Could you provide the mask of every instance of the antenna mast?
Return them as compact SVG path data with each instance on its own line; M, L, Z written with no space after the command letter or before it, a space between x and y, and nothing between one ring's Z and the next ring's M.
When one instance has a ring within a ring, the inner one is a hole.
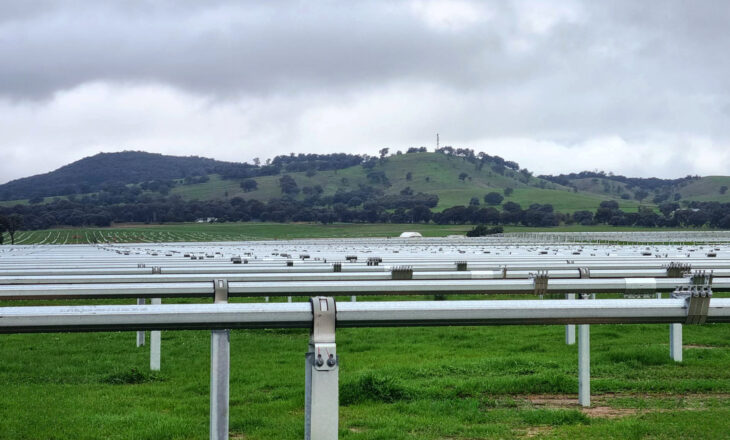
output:
M440 147L439 143L440 145L439 133L436 133L436 147L437 149Z

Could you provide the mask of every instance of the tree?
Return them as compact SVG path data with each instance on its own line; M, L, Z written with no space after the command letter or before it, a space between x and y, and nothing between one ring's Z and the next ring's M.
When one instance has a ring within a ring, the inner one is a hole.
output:
M727 192L728 188L728 187L724 185L722 186L721 186L719 190L720 194L724 194L723 195Z
M385 158L385 157L388 153L389 152L389 148L383 148L379 150L379 154L381 159Z
M479 206L480 202L478 197L471 197L469 204L469 206Z
M635 192L634 196L636 200L641 201L646 198L649 194L647 191L643 190L640 190Z
M484 197L484 201L488 204L494 206L494 205L498 205L504 200L503 196L496 192L489 192L491 193L487 193Z
M665 217L670 217L671 213L679 209L680 207L678 203L674 202L672 203L663 203L659 205L659 209Z
M5 217L0 216L0 245L3 244L4 240L4 233L7 229L6 222L7 221Z
M6 218L6 227L11 239L11 244L15 245L14 244L14 237L16 232L22 225L23 219L20 215L16 214L12 214Z
M256 180L252 179L245 179L240 185L244 192L250 192L256 190L258 186Z
M466 178L469 177L467 173L463 172L461 173L460 173L458 177L462 182L465 181Z
M503 233L503 229L500 225L492 228L487 228L487 226L483 224L479 224L481 225L476 226L471 230L466 233L466 237L480 237L490 235Z
M514 190L514 189L510 187L505 187L503 191L505 197L507 197L511 196Z
M416 223L425 222L423 223L428 223L432 216L432 214L430 210L427 206L423 205L415 205L409 212L413 222Z
M279 183L281 188L281 193L288 195L297 195L300 191L296 182L290 175L286 174L279 179Z
M406 173L406 179L407 181L411 181L412 179L412 174L410 171Z
M584 225L591 225L593 222L593 212L585 210L580 210L573 213L573 220L577 223Z

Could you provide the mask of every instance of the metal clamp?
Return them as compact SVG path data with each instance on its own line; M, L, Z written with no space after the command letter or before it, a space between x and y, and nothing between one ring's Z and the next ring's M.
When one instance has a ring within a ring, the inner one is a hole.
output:
M667 277L672 278L682 278L686 274L691 272L691 264L687 263L670 262L666 267L667 271Z
M326 371L336 369L338 362L335 340L336 308L336 304L334 298L330 297L314 297L309 300L312 305L313 321L312 331L310 337L310 345L313 350L312 362L315 370L322 370Z
M340 262L337 262L333 263L333 272L342 272L342 263Z
M228 281L225 279L216 279L213 281L214 285L214 303L228 303L229 291Z
M679 286L672 294L672 298L684 298L686 302L687 314L687 319L685 324L702 324L706 322L710 301L712 297L712 291L710 285L694 285L692 286Z
M467 271L467 261L457 261L455 262L456 270L459 271Z
M583 279L592 277L591 276L589 267L582 267L580 268L579 269L579 278Z
M531 274L534 284L534 291L535 295L544 295L547 291L549 278L548 277L548 272L545 270L538 270L537 274Z
M713 271L699 270L690 275L690 284L693 285L708 285L708 286L712 284L713 276Z
M380 257L369 257L367 260L367 266L377 266L382 262L382 258Z
M391 271L391 275L393 280L413 280L413 268L410 266L395 266Z
M152 267L152 274L161 274L161 267L159 266L156 266Z

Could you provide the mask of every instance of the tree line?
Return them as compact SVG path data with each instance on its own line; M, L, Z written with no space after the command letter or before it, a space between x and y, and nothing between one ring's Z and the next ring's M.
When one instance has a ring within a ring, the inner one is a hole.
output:
M342 191L330 196L314 193L302 200L286 196L265 202L237 197L227 200L187 201L177 196L142 197L134 203L113 202L100 204L98 199L55 200L45 204L0 207L0 228L8 233L12 242L17 229L45 229L56 226L109 226L113 223L148 223L191 222L201 218L216 218L219 222L247 221L280 222L318 222L322 223L345 222L389 223L480 224L493 226L512 225L547 227L567 224L658 227L695 227L730 228L730 204L714 202L691 202L687 208L682 208L676 203L666 203L659 206L659 213L643 206L636 212L624 212L615 201L603 201L595 211L581 210L570 213L557 212L551 204L534 204L524 207L513 201L504 202L499 210L496 206L463 205L450 207L439 212L433 210L438 202L438 196L420 193L415 194L383 195L380 189L364 186L352 191Z

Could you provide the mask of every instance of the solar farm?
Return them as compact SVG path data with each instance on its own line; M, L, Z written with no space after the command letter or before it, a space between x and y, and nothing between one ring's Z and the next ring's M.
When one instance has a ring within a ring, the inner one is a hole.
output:
M1 438L310 439L639 438L723 438L730 412L730 232L513 233L483 238L350 238L212 242L201 236L160 237L155 241L128 242L103 235L78 245L56 233L45 240L18 234L15 245L0 246L0 385Z

